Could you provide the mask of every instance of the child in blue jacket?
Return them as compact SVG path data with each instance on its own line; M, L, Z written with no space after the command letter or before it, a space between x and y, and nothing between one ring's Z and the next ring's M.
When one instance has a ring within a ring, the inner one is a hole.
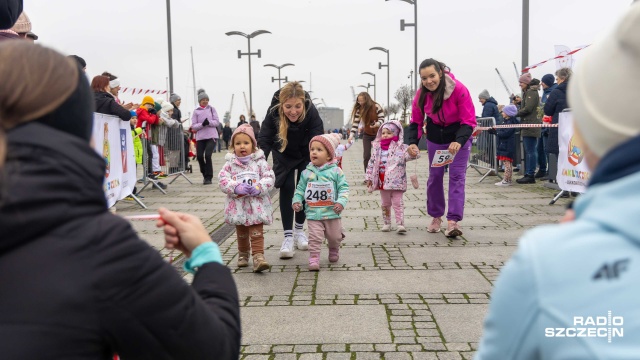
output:
M339 144L339 140L330 134L314 136L309 144L311 162L302 173L292 201L292 207L297 213L303 209L302 202L306 202L304 209L308 221L309 241L309 271L319 271L319 260L322 243L326 237L329 248L329 261L333 263L339 261L339 248L344 235L342 229L340 214L348 202L349 187L341 168L337 166L335 149Z

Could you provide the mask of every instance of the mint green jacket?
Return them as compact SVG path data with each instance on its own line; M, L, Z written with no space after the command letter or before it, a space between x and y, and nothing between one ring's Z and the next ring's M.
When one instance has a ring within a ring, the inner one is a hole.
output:
M348 201L349 191L349 186L345 176L342 170L334 161L319 168L310 162L302 173L293 198L292 204L305 202L305 212L307 219L314 220L340 219L340 215L333 210L334 203L339 203L345 208Z

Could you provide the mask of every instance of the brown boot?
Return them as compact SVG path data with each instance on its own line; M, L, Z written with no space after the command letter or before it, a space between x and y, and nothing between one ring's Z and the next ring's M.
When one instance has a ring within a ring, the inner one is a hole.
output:
M247 252L239 252L238 255L237 267L248 267L249 264L248 263L249 253Z
M253 255L253 271L256 272L261 272L270 268L270 266L266 261L263 254L259 253Z

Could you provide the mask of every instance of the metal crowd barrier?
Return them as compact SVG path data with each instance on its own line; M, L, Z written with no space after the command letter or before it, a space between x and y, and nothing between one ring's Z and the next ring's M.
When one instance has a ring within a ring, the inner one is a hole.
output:
M143 178L144 186L137 192L140 193L150 185L156 188L166 195L167 185L162 182L162 180L171 178L169 185L180 177L184 177L190 184L194 184L183 174L190 169L188 158L188 139L184 132L182 125L177 121L172 119L168 120L165 119L167 123L160 125L151 125L148 137L142 139L143 147Z
M499 163L497 159L497 137L485 131L478 131L473 141L472 149L468 166L473 168L481 175L483 175L478 182L482 182L489 175L495 175L501 178L499 174ZM496 125L495 118L491 117L486 118L477 118L477 127L492 127Z

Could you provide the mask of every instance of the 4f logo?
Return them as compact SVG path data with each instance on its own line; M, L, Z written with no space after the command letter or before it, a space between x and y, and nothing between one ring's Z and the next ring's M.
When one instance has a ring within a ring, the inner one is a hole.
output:
M600 280L602 279L611 280L619 278L622 272L626 271L629 263L629 258L625 259L621 259L616 261L612 263L606 263L601 266L596 272L593 276L593 280Z

